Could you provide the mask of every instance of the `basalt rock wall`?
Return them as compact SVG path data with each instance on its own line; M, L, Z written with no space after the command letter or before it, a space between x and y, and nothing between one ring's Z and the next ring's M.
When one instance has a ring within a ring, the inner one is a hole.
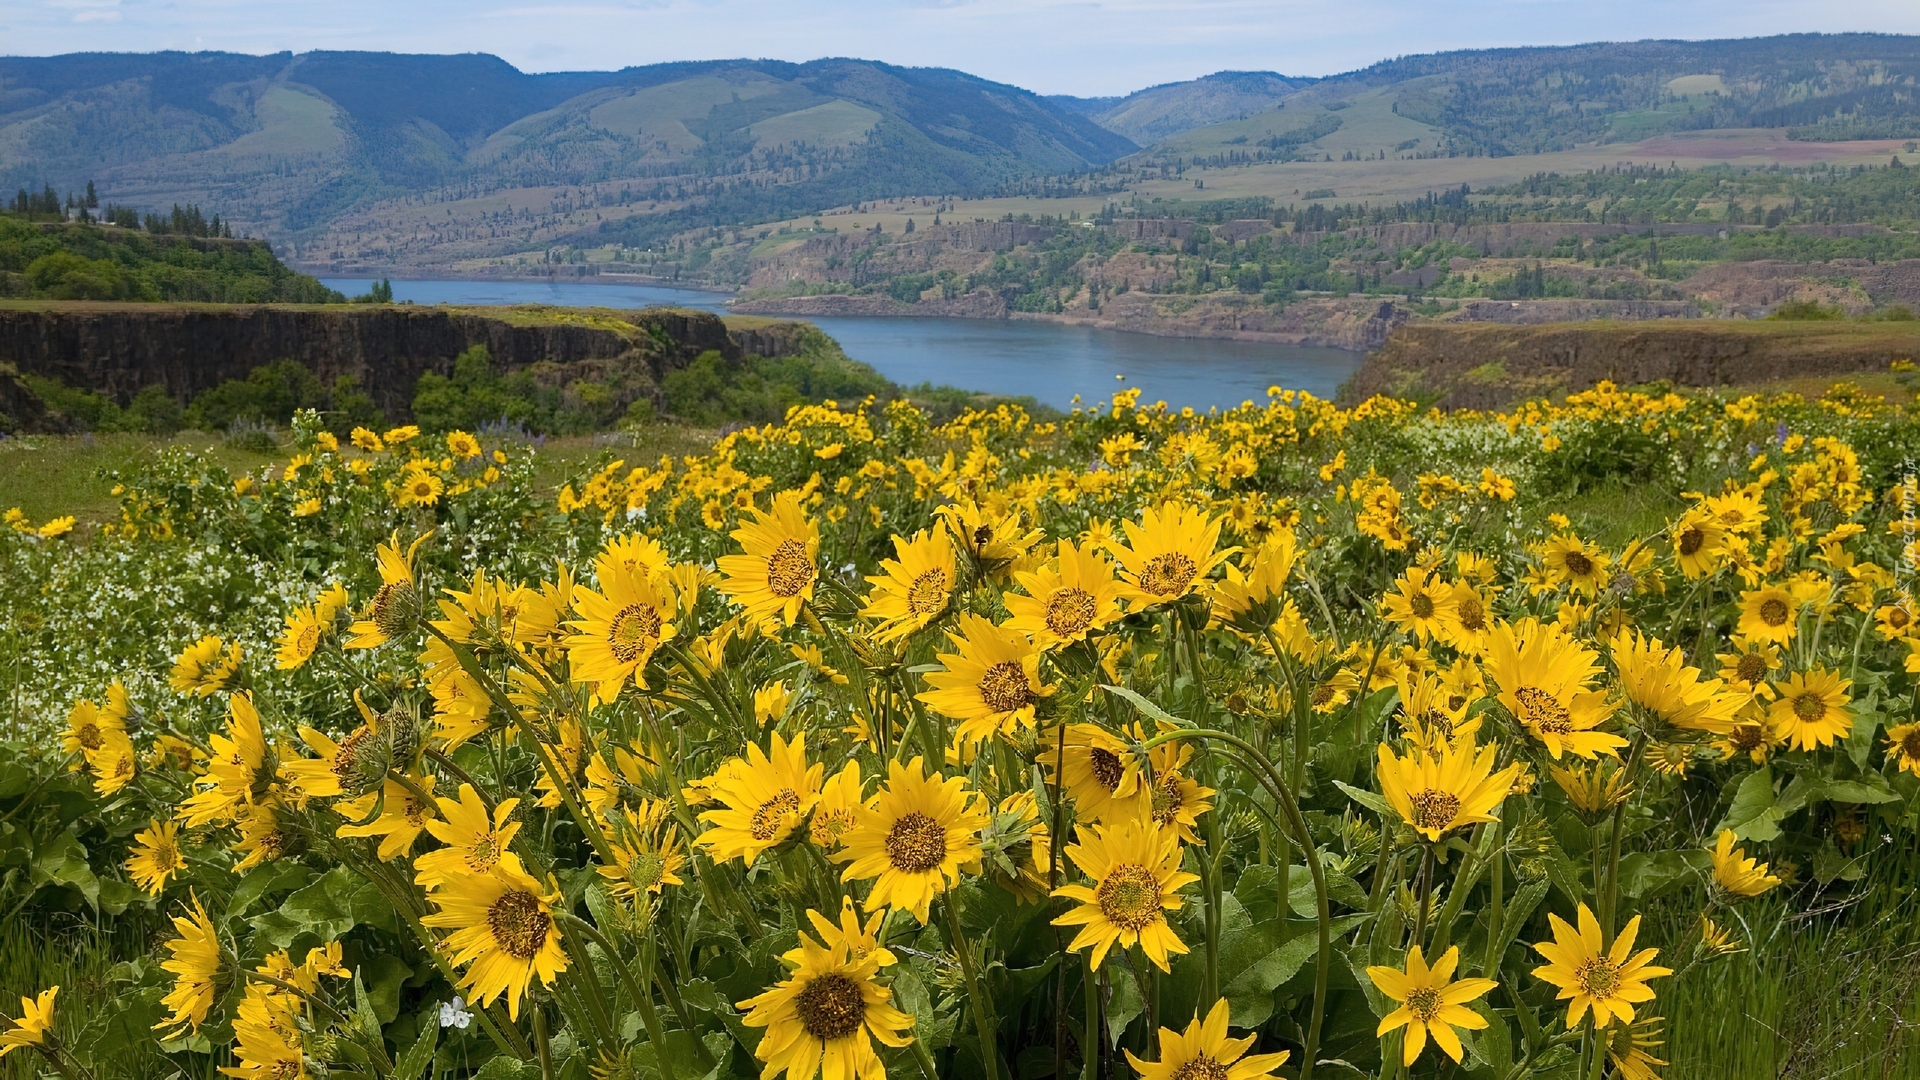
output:
M709 349L733 360L746 351L777 355L795 336L765 327L754 333L751 350L744 350L717 315L672 307L581 315L549 309L494 309L394 306L342 307L36 303L0 305L0 362L23 374L56 378L67 385L101 391L124 403L145 386L159 384L182 403L229 379L245 378L256 366L291 359L308 367L324 382L353 375L391 417L405 416L418 378L427 371L449 372L454 357L474 345L485 345L504 370L539 364L640 368L655 381Z

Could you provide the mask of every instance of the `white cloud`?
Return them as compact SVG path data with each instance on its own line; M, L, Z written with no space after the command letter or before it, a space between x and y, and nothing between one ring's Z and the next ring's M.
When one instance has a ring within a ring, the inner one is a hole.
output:
M123 17L123 12L116 10L103 10L96 9L79 11L73 18L74 23L115 23L121 21Z

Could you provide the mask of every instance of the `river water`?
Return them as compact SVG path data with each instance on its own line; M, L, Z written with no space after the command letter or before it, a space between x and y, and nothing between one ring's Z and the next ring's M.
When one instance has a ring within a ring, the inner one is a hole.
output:
M1077 394L1089 402L1103 400L1117 389L1141 387L1144 401L1164 400L1176 407L1231 407L1247 400L1264 401L1267 387L1277 385L1329 398L1360 362L1360 354L1329 348L1284 346L1235 341L1170 338L1025 320L857 317L812 319L853 358L868 363L892 381L910 386L925 382L1002 395L1027 396L1062 409L1071 407ZM540 304L626 308L667 304L725 313L726 294L651 286L523 281L392 281L395 299L424 304ZM351 296L365 293L372 283L364 279L322 279L324 283Z

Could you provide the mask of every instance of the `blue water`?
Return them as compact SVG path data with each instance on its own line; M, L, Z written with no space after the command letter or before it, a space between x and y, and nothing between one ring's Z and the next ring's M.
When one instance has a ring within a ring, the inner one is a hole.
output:
M1024 320L865 317L812 319L854 358L868 363L891 380L908 386L928 382L1001 395L1028 396L1063 409L1078 395L1088 402L1103 400L1117 389L1141 387L1145 401L1164 400L1176 407L1231 407L1247 400L1264 401L1267 387L1277 385L1329 397L1360 363L1360 354L1330 348L1300 347L1233 341L1170 338ZM668 304L724 313L727 294L639 285L500 281L394 281L395 299L425 304L543 304L624 308ZM366 292L372 282L364 279L322 279L325 284L353 296Z

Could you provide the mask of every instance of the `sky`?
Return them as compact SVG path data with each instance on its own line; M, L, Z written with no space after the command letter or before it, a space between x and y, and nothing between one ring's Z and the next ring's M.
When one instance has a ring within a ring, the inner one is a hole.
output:
M903 65L951 67L1047 94L1113 95L1227 69L1314 76L1335 74L1395 56L1455 49L1661 38L1724 38L1813 31L1920 33L1920 2L1905 0L1368 0L568 0L327 0L0 0L0 53L42 55L84 51L221 50L254 53L330 49L493 53L526 71L603 70L674 60L755 57L802 61L829 56L851 56Z

